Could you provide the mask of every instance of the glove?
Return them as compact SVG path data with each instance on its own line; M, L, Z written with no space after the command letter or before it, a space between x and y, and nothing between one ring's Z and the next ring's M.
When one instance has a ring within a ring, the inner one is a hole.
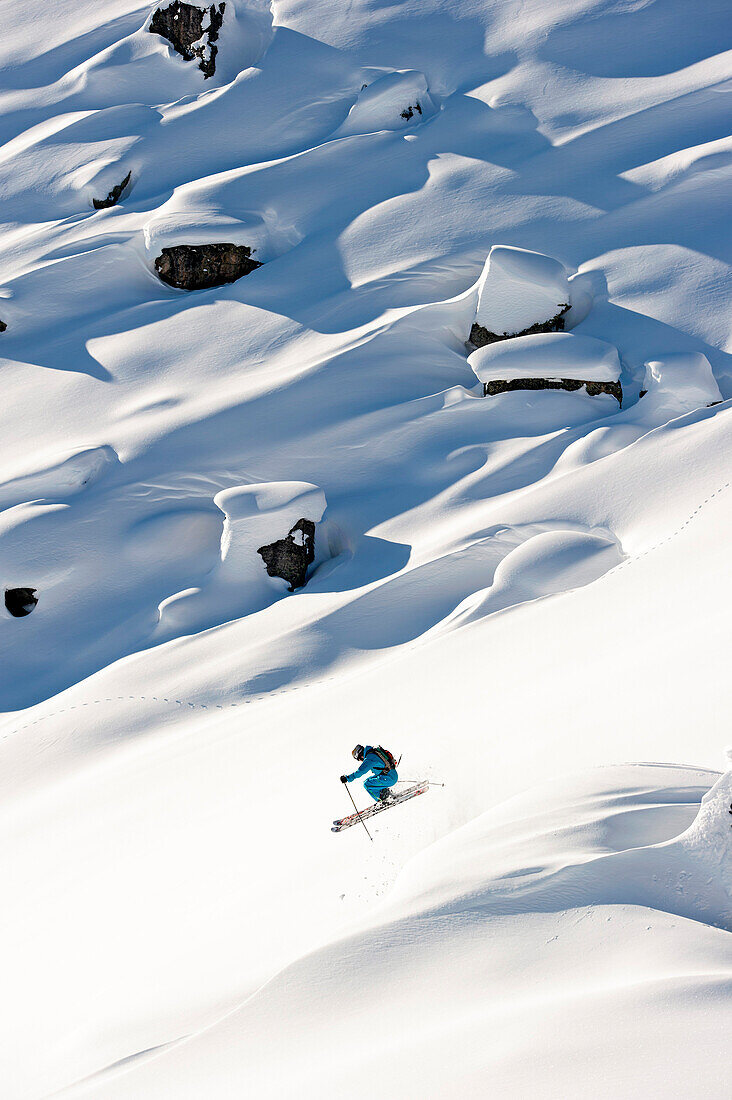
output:
M340 776L340 781L345 784L346 782L347 784L348 780L347 776L343 775Z

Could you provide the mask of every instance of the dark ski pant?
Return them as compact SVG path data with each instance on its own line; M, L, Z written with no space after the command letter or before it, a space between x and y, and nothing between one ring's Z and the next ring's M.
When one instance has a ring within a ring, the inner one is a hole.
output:
M379 794L382 789L391 787L398 781L398 775L396 769L392 769L384 775L372 775L364 781L364 788L375 801L379 801Z

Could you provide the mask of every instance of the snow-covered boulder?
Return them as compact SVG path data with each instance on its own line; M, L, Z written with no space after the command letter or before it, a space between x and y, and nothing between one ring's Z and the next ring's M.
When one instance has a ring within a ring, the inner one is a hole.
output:
M199 7L177 0L168 6L159 8L153 14L149 27L149 32L158 34L169 41L175 51L187 61L198 60L198 67L204 74L204 79L211 77L215 71L216 56L218 49L216 44L223 21L226 3L212 4L208 7Z
M267 229L263 219L255 213L238 218L225 214L212 195L206 204L188 206L188 201L197 197L176 193L150 220L145 227L143 236L147 262L151 263L160 280L178 289L191 290L204 289L232 282L256 269L262 262L260 248L267 239Z
M10 615L14 617L24 617L30 614L35 608L38 602L36 594L36 589L27 587L17 588L6 589L5 594L5 606Z
M230 282L290 249L301 239L291 228L282 227L273 212L238 208L235 216L230 211L231 198L221 177L213 177L180 187L144 224L141 242L145 263L170 285L190 290ZM167 253L170 261L163 260Z
M314 525L321 520L326 508L326 499L322 489L309 483L295 482L272 482L232 488L218 493L213 500L226 516L222 538L222 565L220 575L233 585L240 584L249 577L260 581L267 576L259 550L270 541L284 540L301 521L305 520L313 525L311 545L312 555L309 561L314 562L318 548ZM281 590L284 586L276 577L273 582Z
M303 586L309 568L327 559L331 553L327 533L320 537L326 501L324 492L318 486L302 482L271 482L232 487L217 493L213 500L224 516L220 548L220 561L202 587L179 592L162 602L159 608L158 634L162 636L202 629L208 625L250 613L268 605L277 595Z
M620 383L621 364L617 350L613 345L593 337L560 332L556 333L543 333L510 339L482 347L472 353L468 360L474 372L483 385L484 395L489 396L516 389L563 389L571 391L584 387L591 397L605 392L615 397L622 405L622 389Z
M470 340L476 348L516 336L542 332L558 332L564 330L564 318L571 305L569 274L564 265L554 258L535 252L510 246L496 245L491 248L478 284L478 299L475 319L471 329Z
M273 16L271 0L217 0L213 3L192 4L181 0L163 1L152 10L140 31L130 39L136 65L140 58L156 54L156 69L165 81L175 70L177 78L183 76L187 83L199 90L204 80L220 85L230 83L243 71L259 61L273 39ZM161 55L168 58L167 74L160 64Z
M278 577L288 582L291 593L306 584L307 570L314 560L315 544L315 523L302 517L292 528L286 537L258 548L258 553L263 559L269 576Z
M644 409L652 407L654 412L667 412L671 415L677 415L721 401L722 397L708 360L704 354L697 352L672 353L661 359L646 362L644 384L640 394L644 399Z
M117 204L129 186L132 178L132 169L119 182L111 187L104 198L92 198L92 206L97 210L109 208Z
M396 130L413 126L433 115L436 108L429 92L427 82L423 73L415 70L402 70L379 75L362 88L346 119L336 132L339 137L355 134L362 134L385 130Z
M180 245L163 248L161 254L155 258L155 267L161 281L179 289L190 290L206 289L233 282L261 266L260 262L252 258L250 246L227 242L219 242L200 245Z

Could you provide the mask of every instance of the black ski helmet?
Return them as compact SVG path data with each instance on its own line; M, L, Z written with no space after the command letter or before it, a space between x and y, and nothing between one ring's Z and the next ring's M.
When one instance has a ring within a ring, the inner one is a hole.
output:
M358 761L362 761L364 757L364 747L358 743L352 750L352 755L354 759Z

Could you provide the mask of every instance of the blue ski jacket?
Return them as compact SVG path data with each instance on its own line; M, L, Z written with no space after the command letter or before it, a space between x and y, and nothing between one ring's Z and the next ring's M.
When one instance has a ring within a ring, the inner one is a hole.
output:
M372 746L366 745L364 748L364 758L358 769L346 777L347 781L350 782L360 777L370 771L375 773L376 776L381 777L384 772L384 762L381 756L377 754ZM396 780L396 771L392 769L384 778L388 778L392 773L394 777L389 783L383 785L391 786Z

